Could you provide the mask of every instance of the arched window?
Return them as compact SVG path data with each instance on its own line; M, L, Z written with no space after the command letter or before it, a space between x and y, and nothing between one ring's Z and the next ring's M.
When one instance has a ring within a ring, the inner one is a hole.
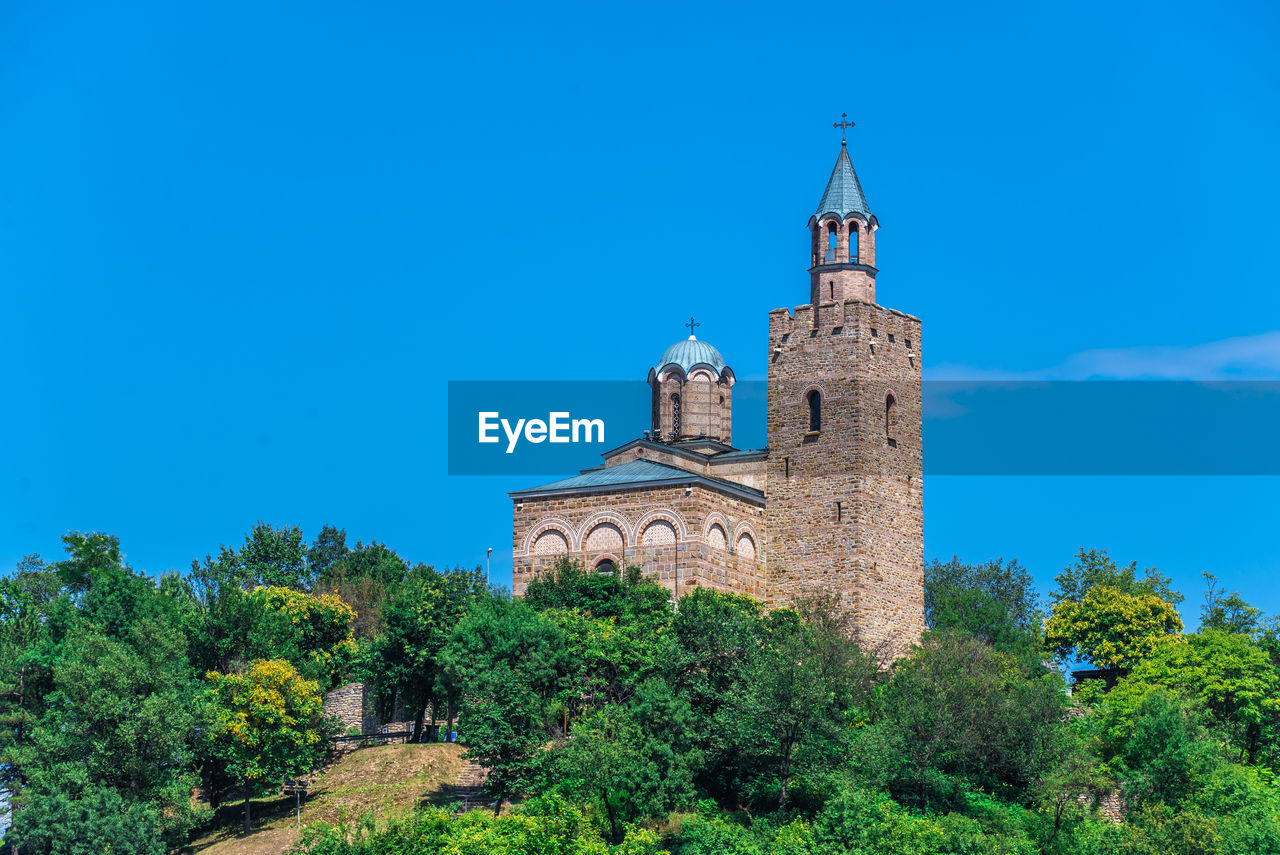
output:
M824 259L827 263L836 261L837 235L837 225L833 222L828 225L828 244Z
M602 574L614 574L616 571L616 566L613 560L606 558L600 560L595 567L596 572Z
M821 430L821 394L816 390L811 390L806 396L809 409L809 430L815 432Z
M679 394L672 394L671 399L672 425L672 433L677 441L682 433L682 415L681 398Z
M850 223L849 246L849 263L858 263L859 245L859 227L857 221Z
M891 393L887 395L885 402L885 425L886 437L889 445L896 447L896 440L892 437L891 432L893 409L896 404L896 400L893 394Z

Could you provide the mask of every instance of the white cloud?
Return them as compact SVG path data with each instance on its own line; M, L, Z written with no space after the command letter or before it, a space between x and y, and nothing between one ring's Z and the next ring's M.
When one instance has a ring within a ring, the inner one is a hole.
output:
M1013 380L1280 380L1280 330L1257 335L1238 337L1184 347L1169 346L1097 349L1077 353L1055 366L1038 370L1016 372L977 368L961 365L944 365L925 370L927 380L969 380L988 381Z

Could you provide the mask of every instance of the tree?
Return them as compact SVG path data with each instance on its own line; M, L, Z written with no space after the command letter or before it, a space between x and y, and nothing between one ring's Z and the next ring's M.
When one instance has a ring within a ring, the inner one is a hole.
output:
M1152 801L1174 806L1186 797L1203 777L1220 762L1215 746L1207 739L1195 710L1173 693L1158 689L1144 693L1137 704L1127 732L1115 747L1118 770L1131 799L1141 802Z
M312 595L283 586L256 587L248 596L251 631L241 655L251 659L284 658L309 679L318 680L326 690L339 683L355 658L357 651L351 629L356 617L355 611L335 594Z
M723 710L738 725L737 748L757 756L776 777L779 788L778 808L787 805L790 783L798 769L820 768L829 763L848 728L847 713L868 694L877 669L874 660L860 650L842 619L838 605L824 599L801 604L799 612L783 608L768 615L763 643L748 654L742 682L735 686L731 704Z
M489 772L484 784L485 792L494 798L494 812L499 813L503 801L519 793L528 792L535 777L533 763L549 736L547 702L518 671L504 663L473 678L462 694L459 724L467 749L466 758L479 762Z
M477 601L471 611L458 623L440 655L445 691L459 699L459 728L468 748L468 755L490 770L485 789L499 801L523 790L533 778L532 762L555 730L550 706L559 688L565 662L565 641L561 629L522 602L490 597Z
M200 695L199 704L205 724L206 750L210 756L224 763L229 774L244 784L245 834L251 831L250 802L254 789L264 784L274 784L312 770L323 756L332 727L323 715L323 702L317 683L304 679L285 659L256 660L243 674L222 674L211 671L207 676L209 687Z
M331 525L324 525L306 553L306 560L313 578L322 579L326 577L330 568L350 553L346 543L346 531Z
M1078 655L1105 669L1130 669L1147 656L1161 639L1182 629L1182 621L1175 607L1156 593L1131 593L1115 587L1098 586L1092 588L1079 600L1061 599L1054 607L1045 627L1046 644L1062 659Z
M557 779L564 782L563 786L594 802L602 812L608 824L608 841L615 845L622 842L627 824L644 817L663 813L664 804L659 795L664 773L652 756L644 734L635 720L621 707L611 706L589 716L576 727L572 738L565 741L556 758Z
M217 560L206 554L204 561L193 560L190 570L185 579L192 605L184 628L190 640L193 661L200 670L230 671L235 662L244 660L253 632L253 608L247 597L246 587L252 582L235 552L223 546Z
M639 567L632 565L617 573L600 573L587 567L580 561L562 556L549 571L536 576L528 585L524 597L525 602L536 611L557 610L573 610L594 618L602 619L671 613L670 592L656 581L643 575Z
M1191 635L1167 637L1109 694L1103 707L1103 723L1113 743L1132 730L1134 719L1145 695L1158 688L1171 691L1208 712L1227 745L1235 748L1238 760L1251 763L1256 761L1263 744L1263 734L1280 723L1280 680L1267 655L1246 636L1217 630L1205 630Z
M239 560L248 576L263 586L282 586L302 590L311 582L311 574L307 564L307 553L301 529L295 526L277 529L260 519L245 540L238 553Z
M920 647L894 665L891 677L875 699L872 723L859 737L854 750L853 766L864 779L884 787L899 801L921 807L937 808L957 806L965 790L980 790L1015 799L1024 799L1030 786L1051 769L1067 749L1064 719L1066 700L1060 676L1037 666L1034 670L1017 656L997 651L983 641L961 632L928 633Z
M935 559L924 569L924 603L926 624L930 630L958 629L983 639L1001 650L1035 651L1043 618L1030 574L1014 560L1005 564L1001 557L981 564L963 564L955 556L945 563Z
M25 782L28 767L39 762L39 753L32 741L32 733L44 709L44 698L52 687L52 673L60 644L53 625L53 612L66 604L59 575L47 569L38 556L30 555L23 559L13 576L0 578L0 794L12 797Z
M383 695L389 698L398 693L415 715L415 741L421 741L426 710L437 697L437 689L444 674L442 652L460 622L476 602L487 599L487 588L483 575L478 571L455 570L443 575L424 565L419 565L410 571L404 582L387 603L383 612L386 628L385 634L375 640L370 657L370 668ZM443 694L448 698L451 684L445 681Z
M319 573L312 590L316 594L335 593L356 609L357 616L352 629L357 639L371 639L381 635L385 628L382 613L388 596L401 585L409 568L404 560L384 544L373 542L368 545L358 542L354 550L346 550Z
M118 792L108 786L90 785L73 794L61 791L38 791L28 795L6 840L25 855L162 855L165 851L157 810L150 805L124 799Z
M127 640L116 640L91 627L81 627L69 641L64 655L53 669L53 689L46 697L47 711L40 723L37 741L42 755L41 764L50 787L80 780L115 787L133 802L151 805L157 811L161 828L176 843L199 819L189 796L198 779L194 771L192 699L197 688L187 659L185 638L175 627L150 619L137 622Z
M1262 610L1251 605L1242 598L1239 592L1226 592L1218 587L1216 577L1206 571L1203 575L1207 584L1207 588L1201 610L1201 629L1217 630L1254 637L1262 631Z
M1105 550L1086 550L1081 547L1074 562L1055 577L1056 588L1051 594L1051 599L1055 605L1064 602L1079 602L1094 588L1107 587L1132 595L1154 595L1175 607L1184 597L1170 587L1171 580L1153 568L1147 568L1139 578L1136 560L1123 567L1118 566Z

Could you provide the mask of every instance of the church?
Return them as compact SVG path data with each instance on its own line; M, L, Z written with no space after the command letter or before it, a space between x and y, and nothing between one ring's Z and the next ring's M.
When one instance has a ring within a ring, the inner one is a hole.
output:
M698 586L743 594L780 606L809 595L834 593L853 617L860 643L894 657L904 652L923 632L923 529L920 319L876 303L878 220L869 207L844 140L817 209L810 215L809 303L768 312L768 380L766 448L738 449L732 443L733 370L717 348L697 338L692 318L689 337L668 347L648 370L652 421L639 437L604 454L602 463L565 479L508 494L513 502L513 588L520 596L530 580L565 555L605 573L633 564L671 589L676 600Z

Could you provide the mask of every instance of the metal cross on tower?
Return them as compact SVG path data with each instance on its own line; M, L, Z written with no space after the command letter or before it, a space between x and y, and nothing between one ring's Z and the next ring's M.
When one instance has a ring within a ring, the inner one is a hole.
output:
M854 127L855 123L851 121L845 121L847 118L847 113L842 113L842 121L833 124L833 128L839 128L842 132L842 146L847 145L846 134L846 129Z
M684 325L690 329L691 338L694 334L694 328L702 325L696 321L692 315L690 320Z

